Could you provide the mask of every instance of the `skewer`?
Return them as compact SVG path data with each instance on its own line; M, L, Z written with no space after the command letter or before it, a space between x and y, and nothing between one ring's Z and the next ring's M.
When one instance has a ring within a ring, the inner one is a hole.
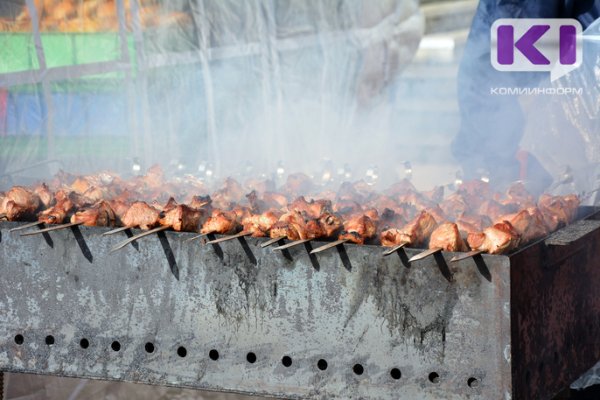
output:
M115 234L126 230L132 228L130 227L124 226L106 232L101 235L103 236L107 236Z
M322 246L311 251L310 254L316 254L337 246L347 242L350 241L347 239L342 239L335 241Z
M444 249L440 248L434 248L422 252L414 256L408 260L409 262L410 263L421 260L434 254L442 251Z
M111 253L121 249L129 244L134 242L144 237L151 235L151 234L171 229L171 226L161 226L148 231L147 231L131 237L124 241L120 243L111 250Z
M384 257L388 256L407 246L407 243L402 243L402 244L395 246L390 249L386 250L383 254Z
M82 225L84 223L82 222L76 222L74 223L69 223L65 224L57 225L43 229L36 231L24 233L23 232L20 236L24 237L25 236L31 236L40 234L53 231L65 229L76 226Z
M199 235L198 235L191 238L185 240L183 243L186 243L194 241L202 238L210 234L208 233L204 233Z
M449 261L453 263L456 262L469 258L474 257L478 255L483 253L483 251L479 250L474 250L476 251L472 251L461 254L454 257Z
M44 223L39 221L35 221L21 226L10 229L9 232L14 232L27 229L33 227L40 225L43 225Z
M303 243L309 242L309 241L313 239L300 239L302 240L297 240L280 246L273 248L273 251L284 250L294 247Z
M273 238L265 242L260 244L260 246L261 248L265 248L277 243L281 240L285 239L287 237L285 236L279 236L281 237Z
M204 245L215 244L231 240L242 237L251 235L253 233L249 232L240 232L240 233L220 238L209 241L205 243L206 244Z

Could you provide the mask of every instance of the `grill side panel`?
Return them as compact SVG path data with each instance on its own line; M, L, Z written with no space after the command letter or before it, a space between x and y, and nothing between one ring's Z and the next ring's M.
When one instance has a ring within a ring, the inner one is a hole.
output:
M309 257L310 244L285 253L260 248L258 239L239 239L213 246L183 243L191 234L159 233L113 254L108 251L125 236L101 237L105 229L79 227L26 238L7 233L14 223L1 223L0 228L0 304L0 370L127 381L292 398L445 399L507 398L511 393L510 354L509 257L483 257L484 263L468 259L456 264L445 263L453 254L438 255L406 266L398 254L383 258L381 248L369 246L344 246ZM291 358L291 366L283 365L283 356ZM409 249L407 257L418 253Z

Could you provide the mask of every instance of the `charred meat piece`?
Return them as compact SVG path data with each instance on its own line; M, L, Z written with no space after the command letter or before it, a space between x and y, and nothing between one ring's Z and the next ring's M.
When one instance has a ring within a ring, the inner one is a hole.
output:
M393 228L382 232L380 236L382 246L391 247L403 244L414 246L421 246L425 243L437 225L437 224L433 216L425 211L422 211L419 215L401 229Z
M505 221L496 224L483 230L483 232L474 233L470 233L467 238L468 245L471 249L485 252L491 254L498 254L507 253L519 246L520 239L519 235L509 222Z
M125 213L122 218L123 225L129 227L138 227L143 230L148 230L159 225L160 211L144 202L134 202Z
M227 178L222 187L211 196L213 203L217 208L226 209L232 204L241 202L244 198L244 190L241 184L232 178Z
M206 210L200 210L184 205L177 205L165 211L161 212L161 217L159 220L160 225L165 226L169 226L176 231L197 232L202 222L203 216L207 216Z
M437 223L440 224L444 222L449 221L448 217L439 206L436 205L436 206L426 209L426 212L433 216Z
M270 238L286 237L290 240L294 240L315 239L324 235L321 225L319 224L317 220L305 218L300 211L291 211L282 215L277 223L272 226L270 232Z
M401 216L403 215L398 214L393 210L385 208L382 213L379 220L378 224L378 228L379 234L383 231L392 228L398 228L403 226L406 224L406 220Z
M82 195L94 203L99 201L105 199L109 198L108 194L106 190L95 186L91 186L90 188L85 191Z
M253 190L245 196L249 204L252 213L260 214L262 212L268 209L268 204L261 199L260 199L256 191L254 190Z
M211 215L203 225L201 229L201 233L206 234L216 233L217 234L234 234L239 230L240 224L238 221L238 217L236 213L232 211L223 211L218 209L214 209L211 214Z
M333 211L342 215L351 215L359 213L363 210L362 206L357 202L349 200L341 200L333 203Z
M188 205L193 208L198 209L210 209L212 201L209 195L205 196L193 196L191 200Z
M456 219L456 223L459 230L465 238L468 233L474 233L483 231L485 227L492 225L492 221L488 217L481 215L462 215Z
M442 201L444 196L444 186L437 186L432 189L433 190L423 192L423 195L429 200L435 203L438 203Z
M122 200L108 200L108 201L116 216L119 223L123 224L123 220L124 216L129 208L130 208L130 203L127 202Z
M330 238L335 236L339 230L343 227L343 223L342 218L338 215L334 213L324 213L319 217L317 222L320 227L322 231L323 238Z
M82 223L86 226L92 226L107 227L114 226L117 217L107 201L100 201L99 202L86 209L77 212L71 216L71 223Z
M447 215L451 219L455 219L468 212L472 209L463 195L459 193L454 193L440 203L439 206L445 215Z
M493 200L485 200L480 206L478 210L478 215L483 215L488 217L492 220L496 220L503 215L517 212L519 210L518 205L509 203L510 204L501 204Z
M279 220L282 214L280 211L275 210L271 211L267 211L263 213L259 214L253 214L243 220L243 227L242 231L245 232L251 233L253 237L264 237L268 236L272 226L274 226Z
M525 185L521 182L514 183L507 189L505 197L498 200L499 203L505 205L516 205L520 209L522 209L535 206L535 200L533 196L526 190Z
M36 186L33 191L36 195L40 198L41 204L46 209L52 206L55 202L55 198L54 196L45 183Z
M508 221L515 230L520 236L520 244L525 244L545 236L550 232L542 214L536 207L531 207L516 213L503 216L499 218L497 222Z
M74 208L74 204L71 201L68 196L65 196L60 199L55 205L41 212L38 216L38 221L49 224L59 224L64 222L67 218Z
M538 206L543 215L547 225L549 226L552 231L567 224L574 220L580 202L577 196L573 195L563 196L565 197L559 196L541 195L539 201Z
M438 226L431 234L429 244L429 248L440 248L446 251L452 252L467 251L467 247L459 231L457 224L448 222L446 222Z
M280 190L282 192L288 195L293 198L294 197L308 193L312 190L313 186L313 182L306 174L300 173L296 173L288 175L286 182Z
M419 211L426 210L424 209L432 208L436 206L433 202L429 200L419 193L415 191L416 192L410 192L398 195L397 199L400 204L406 204L415 207Z
M278 193L272 192L265 192L262 198L266 205L269 209L273 208L274 209L283 209L287 206L288 202L287 198L283 195Z
M318 218L322 215L326 213L332 213L333 211L331 202L327 200L314 200L308 201L302 196L293 201L288 207L289 210L299 212L305 214L309 218Z
M244 184L245 187L253 191L264 194L264 193L269 192L276 190L275 182L273 180L265 179L260 180L258 179L248 179Z
M366 215L362 214L358 214L350 217L344 222L342 231L339 236L339 239L362 245L368 240L376 236L377 232L377 224L370 218Z
M93 187L95 182L90 182L91 178L89 177L79 177L75 179L75 180L70 186L70 190L71 190L76 193L82 195L88 190Z
M164 173L161 167L157 163L149 168L144 176L137 177L133 183L135 187L136 186L143 190L151 189L156 188L160 188L164 183Z
M21 186L13 186L5 195L0 204L0 215L4 215L9 221L28 220L33 219L41 204L41 201L38 195L31 191Z
M417 190L413 184L409 180L405 178L400 181L395 183L386 190L385 193L386 195L394 197L404 194L417 192Z
M456 193L462 196L470 207L473 209L479 207L481 203L491 198L493 193L491 187L489 183L482 180L471 180L463 183L459 186Z

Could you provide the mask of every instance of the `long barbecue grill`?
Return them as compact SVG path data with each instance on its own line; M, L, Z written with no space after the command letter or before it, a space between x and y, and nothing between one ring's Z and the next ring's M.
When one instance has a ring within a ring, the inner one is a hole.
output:
M339 245L335 250L310 255L310 250L321 244L310 242L278 253L259 245L266 240L245 237L207 246L188 241L192 233L163 232L112 254L111 248L136 230L105 237L106 228L78 226L25 238L8 231L22 223L0 222L0 303L4 312L0 322L0 369L4 371L128 381L290 398L550 399L600 359L600 302L595 289L600 286L600 214L590 207L580 207L580 220L510 255L480 255L451 263L452 253L438 253L410 264L407 260L421 251L404 248L385 258L378 246Z

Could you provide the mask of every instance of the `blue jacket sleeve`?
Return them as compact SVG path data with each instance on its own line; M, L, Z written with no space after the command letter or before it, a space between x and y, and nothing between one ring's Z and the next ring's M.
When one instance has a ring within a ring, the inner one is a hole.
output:
M594 0L510 0L480 0L473 22L459 70L458 79L458 97L461 121L459 132L452 143L452 152L461 165L466 178L474 178L480 169L490 174L490 178L500 183L518 180L518 164L515 157L523 132L525 120L517 95L497 95L491 89L501 87L528 87L539 84L541 79L549 78L549 74L499 72L492 67L490 59L490 29L494 21L500 18L574 18L588 11L594 4Z

